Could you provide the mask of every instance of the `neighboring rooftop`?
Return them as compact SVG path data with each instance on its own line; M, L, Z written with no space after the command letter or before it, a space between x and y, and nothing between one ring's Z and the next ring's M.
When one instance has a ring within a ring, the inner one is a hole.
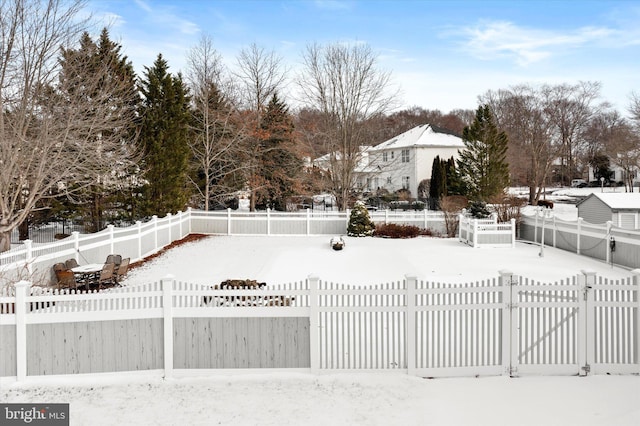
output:
M632 193L620 192L605 192L601 193L595 192L590 195L598 198L610 208L618 210L640 210L640 193L636 192ZM579 205L587 199L585 199L577 203Z
M449 130L428 124L424 124L413 128L397 136L374 147L375 150L382 149L413 147L453 147L464 148L464 144L460 136Z

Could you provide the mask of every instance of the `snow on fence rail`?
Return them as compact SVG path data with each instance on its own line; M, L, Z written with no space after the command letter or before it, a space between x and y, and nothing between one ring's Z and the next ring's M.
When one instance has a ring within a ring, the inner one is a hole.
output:
M400 281L363 287L326 282L312 276L303 281L251 290L219 290L207 285L181 282L169 277L159 282L96 293L38 290L25 281L16 284L14 293L0 295L0 377L21 381L30 376L147 370L157 370L168 376L182 372L223 369L329 371L395 370L425 377L487 375L640 373L640 269L630 277L612 281L588 271L553 283L541 283L502 270L499 277L470 283L446 284L408 277Z
M496 248L503 247L515 247L516 235L516 226L515 219L511 219L508 223L498 223L495 216L489 219L476 219L460 214L458 232L459 241L463 242L475 248L486 247L492 247Z
M54 279L51 269L52 264L74 258L80 263L102 263L110 253L117 253L134 262L157 252L174 241L181 239L191 233L238 235L328 235L345 234L350 212L321 212L308 210L301 213L267 212L199 211L190 209L185 212L179 212L175 215L168 214L165 218L154 217L147 223L137 222L132 226L121 228L110 225L100 232L89 234L72 233L70 237L52 243L34 244L27 239L22 246L0 254L0 282L16 282L23 279L45 284ZM371 212L372 220L377 223L387 223L408 224L441 232L444 221L441 213L426 211L416 212Z

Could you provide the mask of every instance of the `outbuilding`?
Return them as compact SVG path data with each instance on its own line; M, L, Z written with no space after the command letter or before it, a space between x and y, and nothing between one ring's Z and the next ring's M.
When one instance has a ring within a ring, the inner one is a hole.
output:
M586 222L594 224L602 224L611 221L614 226L629 229L640 229L640 193L609 192L605 193L600 193L594 192L584 199L577 203L578 216Z

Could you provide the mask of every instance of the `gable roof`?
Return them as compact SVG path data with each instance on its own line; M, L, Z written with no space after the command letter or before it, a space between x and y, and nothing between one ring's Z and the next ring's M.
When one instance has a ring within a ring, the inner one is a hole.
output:
M413 128L393 138L375 146L372 150L380 150L397 148L416 147L447 147L464 148L465 146L461 138L453 132L446 129L428 124L424 124Z
M606 205L614 210L635 210L640 211L640 193L600 193L594 192L584 199L577 203L578 206L591 197L596 197Z

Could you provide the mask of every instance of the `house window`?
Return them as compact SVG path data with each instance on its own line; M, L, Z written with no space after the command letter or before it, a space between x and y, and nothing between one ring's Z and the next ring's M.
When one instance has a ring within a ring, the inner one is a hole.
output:
M393 184L392 183L392 179L390 175L388 178L387 176L386 183L389 185Z
M366 190L370 191L371 189L371 178L367 177L369 178L366 178Z
M402 188L407 190L411 189L409 187L410 177L408 176L403 176L402 179Z
M387 152L383 152L382 157L383 155L383 162L387 162L388 160L388 154Z
M409 149L403 149L401 152L401 162L406 163L410 162L409 161Z
M394 151L391 151L391 158L393 161L394 157Z

